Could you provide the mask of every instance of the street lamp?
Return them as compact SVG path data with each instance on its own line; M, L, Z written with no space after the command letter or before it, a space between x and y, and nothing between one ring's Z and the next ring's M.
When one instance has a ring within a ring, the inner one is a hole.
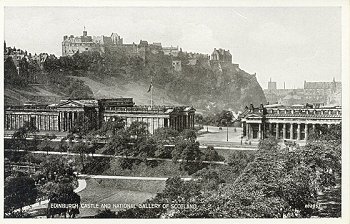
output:
M231 112L229 111L227 112L226 113L226 120L227 134L227 143L228 141L228 126L229 120L227 116L230 116Z
M228 140L228 122L226 122L227 130L227 142Z

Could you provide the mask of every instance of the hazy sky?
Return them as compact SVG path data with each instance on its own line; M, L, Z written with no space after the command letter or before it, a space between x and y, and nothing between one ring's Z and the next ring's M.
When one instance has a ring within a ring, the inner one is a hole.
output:
M240 64L240 68L252 74L257 73L258 80L262 87L266 88L268 79L276 80L278 88L282 88L285 80L287 88L302 87L304 80L311 81L331 81L334 76L337 80L341 80L341 9L337 7L296 7L290 8L286 7L224 8L129 8L106 7L96 8L66 7L5 7L5 39L8 46L15 46L33 53L47 52L61 56L61 43L64 35L81 35L85 25L89 35L109 35L114 31L124 38L124 43L138 42L142 39L151 42L161 42L163 46L179 46L185 51L197 52L211 54L214 48L224 48L230 50L234 63Z

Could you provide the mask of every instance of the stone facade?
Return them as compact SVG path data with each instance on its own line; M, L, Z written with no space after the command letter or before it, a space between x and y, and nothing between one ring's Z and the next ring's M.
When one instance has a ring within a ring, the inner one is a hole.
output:
M177 57L180 51L179 50L178 46L176 47L171 46L169 47L163 47L162 49L164 53L164 55L173 56L173 57Z
M268 81L268 89L264 89L264 93L267 101L271 104L277 103L287 105L303 104L310 103L308 104L329 105L341 105L341 82L337 82L334 78L332 82L310 82L304 81L304 88L294 89L285 89L287 88L280 89L276 88L276 82Z
M194 117L195 111L192 107L180 106L176 107L156 106L152 107L148 106L135 106L132 98L118 98L116 99L86 100L61 100L59 104L45 105L36 105L8 106L5 110L5 130L16 130L26 122L31 122L37 127L39 131L65 132L67 133L71 131L76 121L80 119L89 120L93 128L99 128L103 123L114 117L123 117L127 127L134 121L142 121L147 123L151 135L157 128L168 127L180 131L194 127Z
M267 105L256 108L252 105L241 114L241 119L243 131L243 137L248 140L256 139L257 140L262 139L270 135L275 136L277 139L295 141L306 141L311 130L315 130L316 126L324 126L328 127L333 124L337 124L341 123L342 117L342 112L341 107L326 107L322 108L302 107L287 107L280 105L271 106Z
M214 50L212 54L211 55L211 61L215 61L222 62L232 63L232 56L230 52L228 51L230 50L225 50L220 48L218 49L214 48Z
M172 63L173 70L177 72L181 72L182 70L181 61L179 60L173 60Z
M78 52L80 53L88 51L98 51L98 43L94 42L93 41L92 36L88 36L86 31L84 30L82 36L79 36L75 37L74 35L66 36L63 37L62 48L62 56L71 56Z

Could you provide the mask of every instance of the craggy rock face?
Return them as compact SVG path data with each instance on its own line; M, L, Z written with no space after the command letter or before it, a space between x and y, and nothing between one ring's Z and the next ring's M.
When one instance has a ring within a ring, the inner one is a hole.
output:
M175 57L159 53L146 52L145 58L128 56L125 52L111 52L104 54L92 53L82 53L70 58L66 57L57 58L53 57L46 60L42 68L22 70L30 75L26 76L19 76L18 80L11 78L16 76L11 74L11 63L5 63L5 102L13 105L22 104L26 101L34 101L47 102L56 101L60 98L108 98L112 96L125 97L133 97L138 104L149 104L150 98L147 89L151 80L153 80L153 101L158 105L176 104L192 106L200 110L214 110L219 111L224 109L241 110L247 105L253 104L255 105L266 104L266 99L261 87L257 81L255 74L251 75L240 69L238 64L234 64L228 61L216 61L204 56L197 57L193 64L193 55L181 52ZM181 69L174 69L172 64L174 60L181 63ZM32 81L41 85L31 86ZM19 87L22 91L16 91Z
M236 66L230 63L222 63L218 62L212 63L210 67L192 66L186 70L186 66L182 71L187 82L178 81L181 88L177 86L169 90L174 99L184 104L194 105L195 108L205 110L217 110L219 111L224 109L241 110L247 105L253 104L258 105L266 103L266 99L262 89L256 78L256 75L251 75L240 69Z

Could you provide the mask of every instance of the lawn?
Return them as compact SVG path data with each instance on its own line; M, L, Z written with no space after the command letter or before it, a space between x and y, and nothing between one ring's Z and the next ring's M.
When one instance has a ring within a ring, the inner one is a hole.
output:
M165 185L165 181L155 181L133 180L107 180L91 179L87 179L87 187L82 191L79 194L81 198L81 204L97 204L101 207L101 204L136 204L141 203L148 199L154 197L157 193L162 191ZM101 208L80 208L80 212L79 217L93 216L97 214ZM112 211L117 211L117 208L111 208Z
M224 149L215 149L218 153L218 154L222 156L226 159L228 159L230 155L238 152L242 152L250 154L254 154L257 152L253 150L240 150Z

